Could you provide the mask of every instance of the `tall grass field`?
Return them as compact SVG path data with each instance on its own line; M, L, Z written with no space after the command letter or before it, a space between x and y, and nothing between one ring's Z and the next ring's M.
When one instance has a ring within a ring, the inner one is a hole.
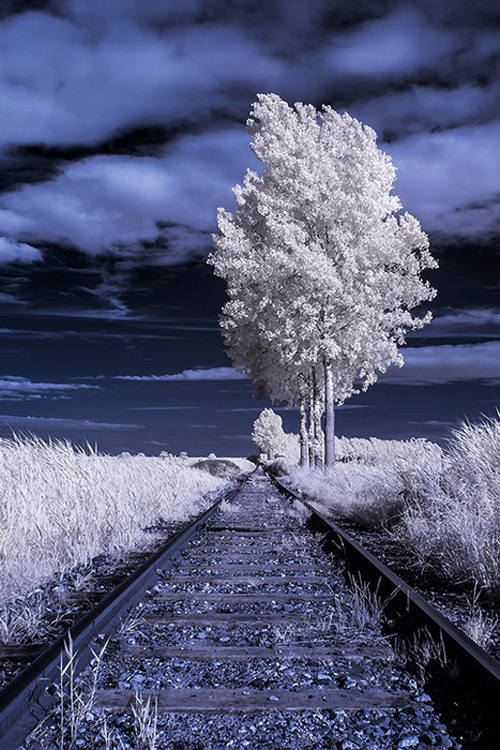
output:
M182 521L202 510L209 502L202 497L207 493L220 489L226 484L224 480L192 467L184 459L173 457L155 458L125 454L119 457L103 455L79 449L67 442L48 443L35 438L0 439L0 604L32 590L37 586L79 564L86 564L97 554L118 552L144 545L147 536L143 529L161 519L168 522Z
M325 473L317 470L290 469L290 485L313 497L325 512L349 519L363 526L384 526L412 551L423 568L430 568L445 579L478 589L500 592L500 418L486 418L477 424L464 423L452 432L446 449L425 440L397 441L342 439L337 442L339 460L335 468Z

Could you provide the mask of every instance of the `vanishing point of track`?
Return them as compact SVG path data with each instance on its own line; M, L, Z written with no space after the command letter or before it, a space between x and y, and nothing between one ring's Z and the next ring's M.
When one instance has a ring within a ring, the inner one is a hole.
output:
M355 633L352 601L340 570L315 537L292 517L286 504L263 474L256 473L226 499L235 503L222 513L216 504L185 529L70 630L81 668L90 660L92 640L109 635L114 646L103 658L94 707L110 714L128 712L139 701L152 700L160 715L172 717L167 730L187 747L216 747L218 720L234 725L235 717L244 717L235 747L264 747L262 734L269 736L275 721L274 741L279 748L279 731L322 747L342 747L342 731L349 732L349 723L337 726L331 716L362 716L376 748L400 747L383 743L384 731L395 733L398 720L403 721L402 747L410 747L419 730L414 718L426 713L421 692L393 667L393 651L380 635ZM456 668L473 681L482 682L490 699L498 697L500 680L498 664L475 647L455 650L444 618L431 620L432 608L424 605L425 617L411 590L386 570L345 538L309 505L310 525L315 526L330 552L341 550L364 577L373 581L379 592L388 598L407 632L422 627L442 641L453 656ZM42 653L0 696L0 724L1 750L15 750L53 703L50 686L57 683L64 638ZM127 627L117 636L117 627L138 604ZM497 718L487 709L485 720L493 725ZM189 723L177 718L191 716Z

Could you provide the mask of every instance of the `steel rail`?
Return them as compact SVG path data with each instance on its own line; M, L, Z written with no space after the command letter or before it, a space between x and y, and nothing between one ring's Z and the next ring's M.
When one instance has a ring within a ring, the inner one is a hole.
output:
M93 657L92 642L97 636L108 636L115 630L125 612L138 604L144 596L144 592L159 579L157 571L167 569L172 559L180 550L215 513L223 500L231 501L239 491L244 478L238 487L226 493L184 528L177 532L145 562L68 629L66 633L51 644L6 686L0 692L0 750L17 750L31 730L38 724L55 702L56 698L50 689L59 678L62 662L71 641L75 660L75 674L83 670Z
M457 708L476 715L480 710L483 720L488 721L488 729L499 733L495 736L500 738L500 662L488 654L414 589L333 521L325 516L310 502L296 493L267 471L279 490L288 497L302 504L312 513L307 525L325 533L323 541L329 548L345 558L348 570L357 572L373 589L385 604L384 611L397 618L397 628L401 634L410 639L417 634L427 634L442 647L451 676L446 689L467 693L467 702Z

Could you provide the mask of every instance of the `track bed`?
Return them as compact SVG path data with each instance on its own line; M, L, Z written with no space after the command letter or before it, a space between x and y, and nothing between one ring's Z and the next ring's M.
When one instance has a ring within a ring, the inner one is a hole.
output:
M403 748L458 747L434 712L430 698L418 688L411 676L398 666L389 644L378 628L366 600L347 586L342 571L322 549L318 538L294 520L285 501L266 477L255 473L236 495L233 504L218 513L165 570L159 572L159 579L109 642L95 678L89 668L82 677L76 692L84 697L95 679L96 694L83 713L73 740L75 748L154 747L145 743L156 727L155 750L213 750L220 748L314 748L385 750ZM42 729L37 729L23 747L29 750L60 747L61 730L56 710Z

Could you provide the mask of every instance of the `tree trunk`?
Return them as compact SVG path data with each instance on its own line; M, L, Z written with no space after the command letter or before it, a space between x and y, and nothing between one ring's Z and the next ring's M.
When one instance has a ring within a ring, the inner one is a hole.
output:
M300 402L300 467L307 467L309 464L309 445L307 425L307 417L305 399L301 397Z
M332 468L335 464L335 426L333 380L333 371L331 362L324 361L325 388L325 468Z
M311 385L311 390L309 396L309 408L308 410L309 414L308 443L308 452L309 464L311 467L315 465L314 436L314 418L315 410L314 389Z
M316 373L313 370L313 397L314 401L313 418L314 466L320 469L323 465L323 433L321 423L323 409L321 401L320 392L318 385Z
M316 467L323 468L323 448L324 436L322 426L322 413L323 411L321 401L318 395L316 400L315 419L315 435L316 433L315 445L316 449L315 462Z

